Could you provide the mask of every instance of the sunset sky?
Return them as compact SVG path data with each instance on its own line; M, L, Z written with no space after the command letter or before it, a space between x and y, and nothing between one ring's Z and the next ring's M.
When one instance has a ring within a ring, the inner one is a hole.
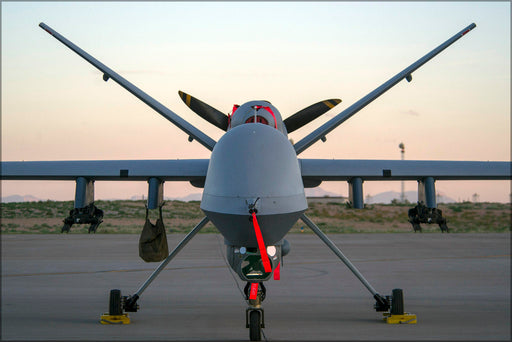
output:
M209 158L210 152L197 142L188 143L187 135L112 81L105 83L100 72L37 26L44 22L216 140L223 132L191 112L177 95L180 89L227 113L237 104L256 99L267 99L279 109L284 118L320 100L339 97L343 102L319 119L291 134L290 138L297 141L472 22L476 23L476 28L434 59L415 72L411 84L403 81L328 135L326 143L318 142L301 154L301 158L366 159L400 159L399 142L405 143L405 158L411 160L478 160L510 161L510 2L231 2L2 2L2 149L2 161L25 160L176 159ZM509 202L511 190L509 181L438 181L437 191L456 200L466 200L478 192L481 201ZM2 196L30 194L43 199L70 200L74 198L74 182L2 181ZM96 199L126 198L148 193L145 182L96 182ZM391 190L400 191L400 182L364 182L364 196ZM181 196L200 191L187 183L166 182L165 196ZM345 182L324 182L321 188L346 196L349 188ZM417 190L416 182L406 182L406 190Z

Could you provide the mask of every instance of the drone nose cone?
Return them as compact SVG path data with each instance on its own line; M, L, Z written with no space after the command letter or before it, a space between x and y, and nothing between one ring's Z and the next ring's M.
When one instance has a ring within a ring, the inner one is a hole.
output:
M268 245L281 240L298 218L307 208L307 203L298 162L295 151L284 135L274 128L261 124L246 124L231 129L217 142L211 156L201 204L201 208L230 244L250 247L257 245L249 212L249 205L255 205L263 237Z

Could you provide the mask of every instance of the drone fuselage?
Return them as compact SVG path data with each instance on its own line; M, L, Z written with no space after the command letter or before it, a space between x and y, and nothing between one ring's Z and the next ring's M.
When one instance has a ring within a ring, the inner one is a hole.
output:
M283 132L275 128L274 122L268 124L254 123L240 124L228 130L216 144L212 152L205 183L201 204L201 209L224 236L229 246L258 247L252 220L251 207L256 213L265 245L279 244L289 230L307 208L307 204L298 161L294 148Z

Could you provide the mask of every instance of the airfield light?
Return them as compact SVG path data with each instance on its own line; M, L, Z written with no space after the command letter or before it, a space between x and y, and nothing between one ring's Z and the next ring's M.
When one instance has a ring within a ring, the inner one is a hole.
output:
M400 197L401 203L405 203L405 195L404 182L402 179L401 184L401 199ZM405 146L403 142L401 142L398 147L400 148L401 152L401 160L404 160L405 150Z

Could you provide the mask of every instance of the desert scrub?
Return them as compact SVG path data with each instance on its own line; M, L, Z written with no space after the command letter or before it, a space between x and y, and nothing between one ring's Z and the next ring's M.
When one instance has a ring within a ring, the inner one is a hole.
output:
M373 204L367 206L363 209L353 209L340 202L331 201L326 203L311 202L305 214L327 233L347 233L363 232L386 233L390 232L413 233L412 227L408 220L408 209L414 206ZM60 233L63 224L62 220L67 216L74 205L72 201L59 202L53 201L41 201L43 202L1 203L1 233ZM437 205L447 219L447 224L451 232L457 233L472 232L506 232L511 230L511 204L491 203L464 203L441 204ZM119 233L140 234L146 217L145 201L120 200L122 201L96 201L95 205L104 212L103 222L97 230L97 234L115 234ZM188 233L204 215L200 208L200 202L167 201L163 208L163 219L167 233ZM291 228L291 233L313 233L300 219ZM71 229L71 234L88 234L89 224L80 225L76 224ZM422 224L423 232L440 232L438 224ZM200 232L205 233L217 233L217 229L209 222ZM159 209L149 210L149 218L154 224L159 216Z

